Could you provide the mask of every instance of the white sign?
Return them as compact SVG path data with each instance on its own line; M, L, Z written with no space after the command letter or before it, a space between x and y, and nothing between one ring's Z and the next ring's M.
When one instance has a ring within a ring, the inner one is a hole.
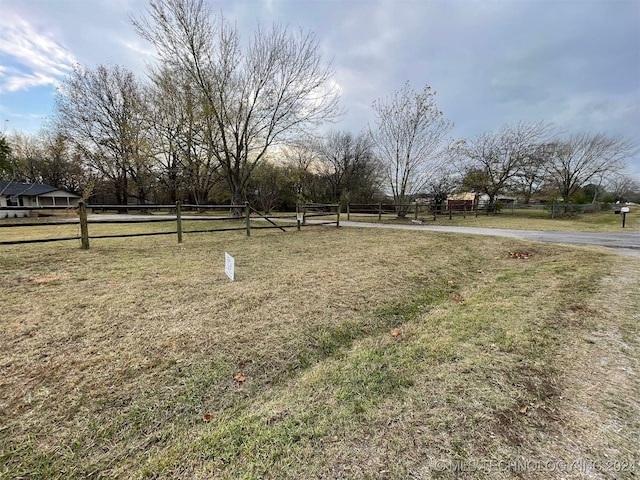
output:
M629 213L630 210L629 207L623 207L620 209L621 213Z
M304 221L304 213L302 212L298 212L297 215L297 221L301 222Z
M234 281L234 275L235 265L234 258L226 252L225 253L225 271L226 275L230 278L231 281Z

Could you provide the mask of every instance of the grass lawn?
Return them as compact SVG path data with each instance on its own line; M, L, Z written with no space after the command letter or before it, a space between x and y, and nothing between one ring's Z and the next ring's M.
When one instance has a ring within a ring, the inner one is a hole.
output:
M82 479L87 478L283 479L570 478L637 478L640 435L640 260L618 257L596 248L574 248L493 238L421 232L316 227L284 233L276 230L187 235L180 246L172 236L93 240L89 251L80 250L77 241L0 247L0 293L2 300L0 356L0 478ZM224 274L224 251L235 257L236 281L231 283Z

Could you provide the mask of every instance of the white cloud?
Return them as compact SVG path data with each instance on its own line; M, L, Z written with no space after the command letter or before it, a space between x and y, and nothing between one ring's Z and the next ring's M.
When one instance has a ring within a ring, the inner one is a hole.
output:
M129 50L144 57L148 57L150 60L156 56L156 52L150 45L139 40L124 39L120 39L119 43Z
M53 85L62 77L69 73L72 69L73 64L77 62L73 54L56 40L52 35L38 27L29 23L19 16L7 12L0 20L0 53L5 64L0 71L0 93L5 91L12 92L28 89L36 86Z
M9 73L4 73L0 75L3 80L0 88L0 92L4 91L11 92L16 92L22 90L27 90L34 87L53 85L57 82L56 78L51 76L36 72L37 73L25 73L13 70L9 70Z

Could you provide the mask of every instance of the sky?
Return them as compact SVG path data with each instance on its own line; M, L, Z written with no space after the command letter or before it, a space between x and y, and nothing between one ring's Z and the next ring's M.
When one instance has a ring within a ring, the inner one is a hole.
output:
M549 122L564 133L585 132L622 136L640 145L640 0L208 0L212 8L237 24L244 39L250 38L257 26L277 23L315 33L325 60L332 63L345 115L332 128L358 133L374 122L373 101L390 96L408 81L417 92L426 84L436 91L436 103L447 119L454 123L453 138L468 138L518 122ZM56 85L70 73L75 63L91 69L100 64L123 64L143 78L148 65L155 61L153 48L138 36L129 19L143 17L149 3L144 0L0 0L0 130L5 133L19 132L36 133L53 112ZM640 154L630 161L629 173L640 182Z

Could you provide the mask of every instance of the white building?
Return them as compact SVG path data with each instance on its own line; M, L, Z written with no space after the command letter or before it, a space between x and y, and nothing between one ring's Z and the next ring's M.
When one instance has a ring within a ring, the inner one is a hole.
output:
M72 193L49 185L0 181L0 208L5 207L27 207L36 208L45 207L49 208L53 207L66 208L77 207L79 202L80 196ZM9 216L27 216L28 210L23 211L13 209L9 210L0 211L0 219Z

